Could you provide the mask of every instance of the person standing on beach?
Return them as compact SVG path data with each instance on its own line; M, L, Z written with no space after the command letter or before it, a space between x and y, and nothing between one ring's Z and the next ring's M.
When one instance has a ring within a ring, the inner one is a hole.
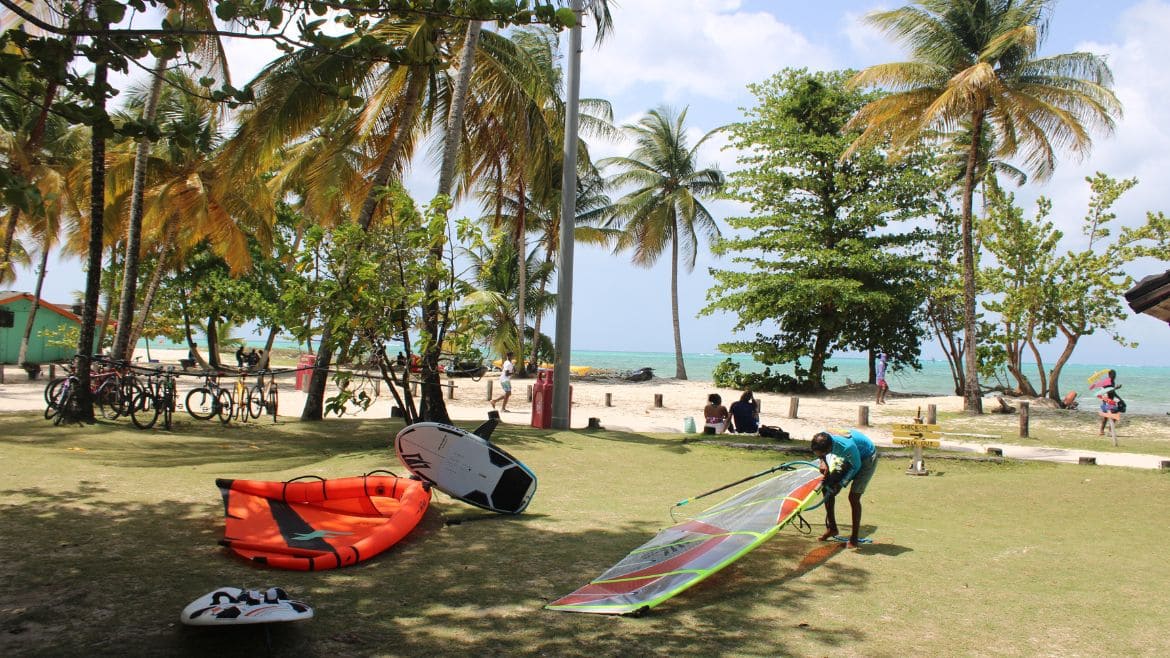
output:
M885 398L889 388L886 379L886 373L888 365L886 353L881 353L879 356L876 372L877 391L876 398L876 404L885 404Z
M845 435L834 435L827 432L820 432L813 436L811 442L812 453L822 462L820 468L825 477L822 487L826 512L825 531L819 540L826 541L836 538L839 532L835 516L836 494L847 485L851 485L848 497L850 503L852 526L848 546L855 549L860 544L858 534L861 526L862 510L861 497L876 470L877 456L875 444L865 435L855 429L847 431ZM831 468L827 457L830 453L839 459L840 467Z
M510 398L512 389L511 379L514 372L513 353L509 351L506 356L501 368L501 375L499 381L502 390L502 394L496 398L491 400L491 405L494 410L497 402L502 402L501 407L501 411L508 412L507 403Z

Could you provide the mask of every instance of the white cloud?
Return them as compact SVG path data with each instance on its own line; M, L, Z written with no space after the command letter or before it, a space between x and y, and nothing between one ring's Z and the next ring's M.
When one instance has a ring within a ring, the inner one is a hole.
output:
M615 34L599 49L587 48L583 55L582 87L607 97L634 91L646 91L667 102L700 98L723 100L741 96L747 83L762 80L784 66L808 66L821 69L833 60L831 53L809 41L806 37L770 13L745 11L738 0L640 0L626 3L614 10Z

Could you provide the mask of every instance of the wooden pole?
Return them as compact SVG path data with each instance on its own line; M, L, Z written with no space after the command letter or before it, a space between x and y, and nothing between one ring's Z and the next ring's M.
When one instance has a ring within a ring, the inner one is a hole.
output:
M1022 438L1029 438L1029 425L1030 403L1026 401L1021 401L1019 404L1019 436Z
M453 379L448 378L447 383L447 399L452 400L454 399L454 391L455 389Z
M654 394L654 408L663 408L663 394Z
M611 407L613 406L612 401L612 393L606 393L605 396L605 406L607 407Z
M533 386L530 384L526 386L526 393L527 401L531 402L533 398Z
M926 424L937 424L937 405L933 404L927 405L927 409Z
M788 418L793 419L799 418L798 417L799 398L797 397L790 398L790 402L788 414Z
M858 418L857 422L859 427L869 427L869 407L866 405L859 405L858 410Z
M493 384L492 380L486 380L486 397L487 401L491 401L493 396L492 393Z

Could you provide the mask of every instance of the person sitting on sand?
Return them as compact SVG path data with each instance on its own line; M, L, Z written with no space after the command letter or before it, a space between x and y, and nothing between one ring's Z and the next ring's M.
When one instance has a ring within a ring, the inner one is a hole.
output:
M730 408L731 424L731 431L738 433L744 433L753 434L759 432L759 415L756 409L753 393L750 389L743 393L738 401L732 404Z
M705 407L703 413L705 420L705 424L704 433L723 434L728 428L729 413L726 407L722 405L721 395L713 393L708 396L708 403ZM712 430L708 432L708 427Z
M825 477L822 487L826 512L825 531L820 538L821 542L836 538L839 532L835 517L836 494L847 485L851 485L848 497L850 503L852 527L848 544L852 549L859 546L859 530L861 526L862 510L861 498L876 469L877 458L876 447L867 436L856 430L850 430L844 435L834 435L827 432L820 432L813 436L811 442L812 453L822 462L820 468ZM840 468L831 469L827 457L831 453L841 460Z

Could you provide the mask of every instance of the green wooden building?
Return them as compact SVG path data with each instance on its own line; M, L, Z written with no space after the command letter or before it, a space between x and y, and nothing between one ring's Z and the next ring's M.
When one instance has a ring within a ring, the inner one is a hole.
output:
M46 330L60 330L61 325L80 328L81 318L68 308L41 300L39 304L29 342L27 358L30 363L39 364L68 360L76 353L76 347L60 347L47 345L42 333ZM21 343L34 298L32 294L14 291L0 291L0 364L17 364Z

